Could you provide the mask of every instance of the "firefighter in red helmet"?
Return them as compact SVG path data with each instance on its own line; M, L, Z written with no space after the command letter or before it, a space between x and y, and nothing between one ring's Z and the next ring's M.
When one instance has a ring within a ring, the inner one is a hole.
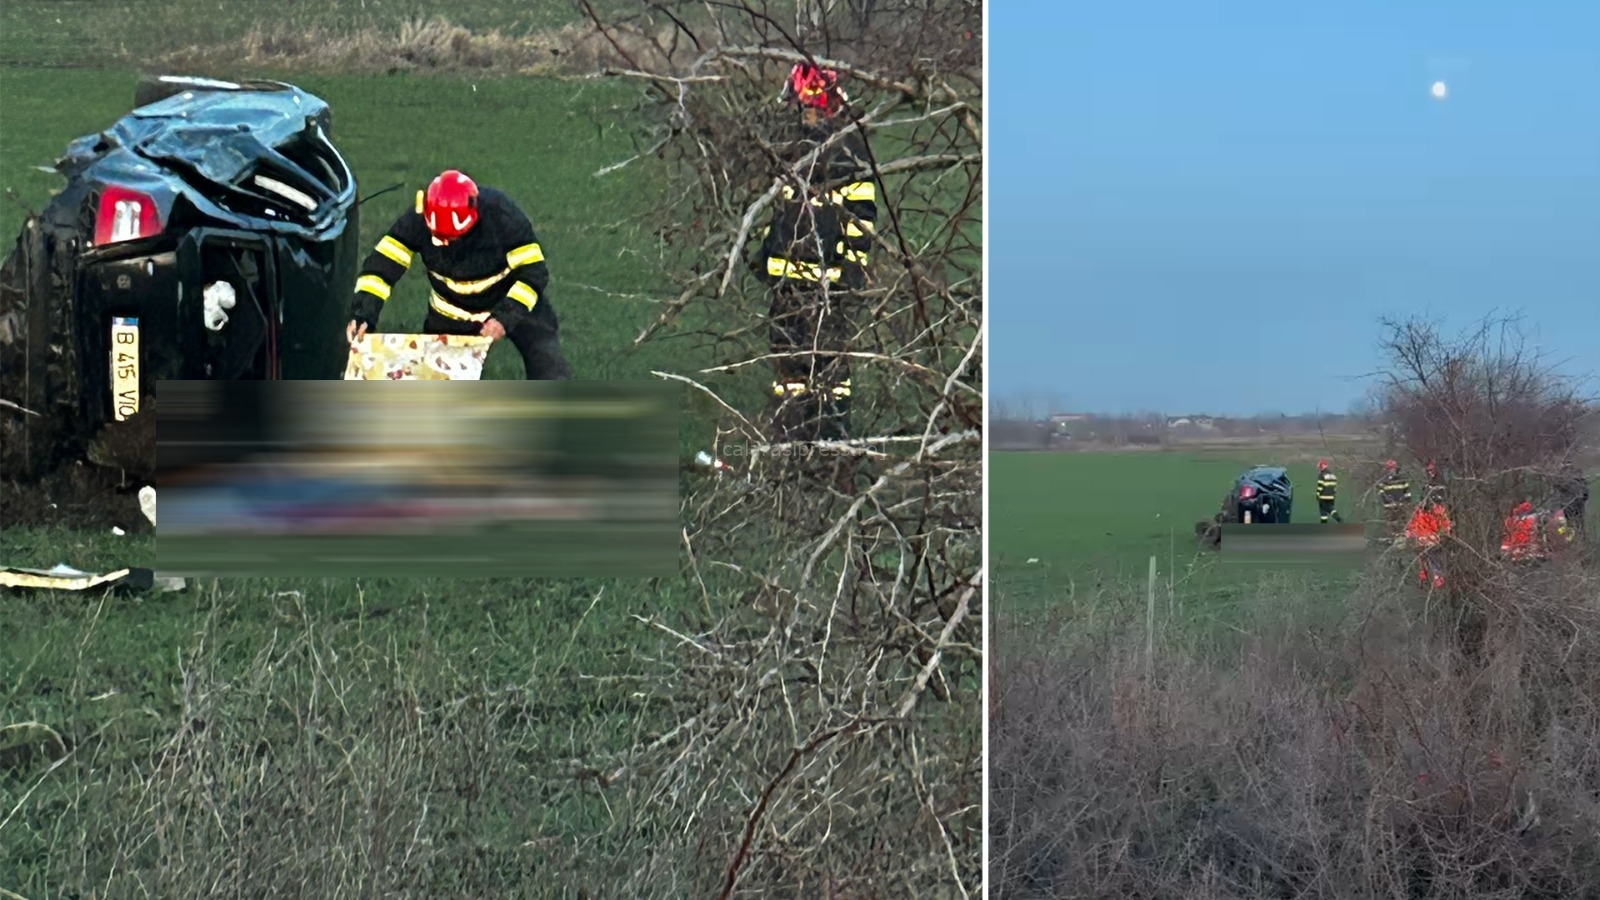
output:
M1447 498L1447 491L1444 477L1436 461L1431 460L1425 465L1426 481L1424 492L1424 503L1444 503Z
M545 294L549 278L544 252L527 216L503 191L480 186L459 170L447 170L416 195L415 206L396 220L361 266L347 334L353 340L374 328L396 282L420 261L430 286L429 309L421 330L426 334L508 337L521 354L528 380L570 380L571 369L560 347L558 318Z
M1419 552L1419 580L1424 587L1442 588L1445 584L1445 556L1442 542L1452 531L1453 525L1443 504L1423 502L1413 513L1407 525L1405 536Z
M1342 522L1342 518L1336 508L1338 479L1327 459L1320 459L1318 463L1318 477L1316 483L1316 498L1319 510L1319 523L1326 524L1333 522Z
M1518 503L1505 519L1501 545L1501 552L1513 562L1520 562L1539 556L1541 549L1540 532L1541 518L1531 502L1525 500Z
M1400 471L1398 462L1392 458L1385 462L1385 472L1377 485L1377 492L1386 522L1392 535L1398 534L1404 525L1413 501L1413 496L1410 483Z
M826 440L847 438L852 374L846 352L848 295L864 287L877 213L877 191L865 143L859 130L838 134L846 98L836 71L801 62L791 69L781 97L800 111L799 138L788 146L782 183L753 267L769 288L769 317L775 369L772 391L775 440Z

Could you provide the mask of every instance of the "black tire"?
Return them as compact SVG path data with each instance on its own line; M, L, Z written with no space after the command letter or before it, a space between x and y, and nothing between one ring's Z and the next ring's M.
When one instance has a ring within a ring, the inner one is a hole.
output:
M0 348L0 396L29 410L32 414L8 408L0 411L0 475L20 480L35 479L81 451L84 437L76 406L77 364L74 341L62 337L75 335L73 318L74 304L59 299L71 295L70 259L58 254L45 224L31 218L25 225L12 254L0 266L0 318L5 318L6 344Z

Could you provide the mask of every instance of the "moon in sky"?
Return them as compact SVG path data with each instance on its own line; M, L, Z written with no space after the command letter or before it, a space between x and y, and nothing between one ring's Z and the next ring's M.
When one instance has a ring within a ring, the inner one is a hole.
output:
M1433 83L1431 90L1432 95L1435 99L1442 100L1447 96L1447 87L1443 81L1437 81Z

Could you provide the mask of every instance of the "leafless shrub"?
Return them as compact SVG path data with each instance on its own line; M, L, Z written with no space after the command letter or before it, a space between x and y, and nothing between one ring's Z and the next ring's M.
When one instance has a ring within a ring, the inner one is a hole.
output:
M1600 749L1600 587L1590 574L1545 569L1534 586L1548 615L1527 618L1485 655L1470 658L1394 585L1374 577L1349 620L1333 633L1308 628L1301 615L1261 614L1230 654L1194 653L1191 641L1159 640L1152 665L1136 620L1107 627L1063 612L1048 622L1004 623L993 637L991 873L997 898L1262 899L1556 898L1590 896L1600 889ZM1315 607L1320 597L1264 597L1273 609Z
M1448 580L1445 594L1455 606L1462 639L1473 642L1483 639L1483 630L1519 609L1507 599L1516 592L1524 603L1530 602L1525 593L1512 591L1522 570L1509 566L1500 553L1508 515L1524 500L1539 508L1549 508L1563 468L1579 454L1583 423L1591 411L1575 380L1561 375L1528 347L1514 318L1487 319L1457 337L1445 334L1439 325L1424 320L1384 321L1383 347L1390 361L1381 379L1382 412L1393 440L1416 461L1437 463L1446 490L1451 532L1438 557Z
M645 121L638 157L605 166L656 165L665 187L654 226L675 294L638 341L697 339L714 346L725 362L699 371L657 373L686 384L720 423L715 451L736 464L738 477L711 480L686 500L688 564L706 592L707 620L697 624L662 615L649 624L675 637L673 651L659 661L682 691L677 723L611 774L627 783L629 833L652 833L658 848L614 894L633 896L974 897L980 892L980 669L981 133L977 2L872 4L840 23L846 5L653 3L651 20L672 23L698 56L672 72L632 57L606 74L640 83ZM856 298L850 331L856 441L827 444L772 444L759 422L771 361L764 289L746 272L751 240L789 174L775 151L796 117L775 102L790 65L809 57L845 72L850 98L843 127L864 134L881 192L872 283Z

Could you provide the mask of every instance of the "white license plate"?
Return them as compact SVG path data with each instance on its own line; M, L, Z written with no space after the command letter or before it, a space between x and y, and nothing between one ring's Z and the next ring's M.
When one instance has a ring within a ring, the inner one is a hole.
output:
M140 331L138 318L113 317L111 329L111 381L114 417L116 421L123 421L138 413L140 404Z

